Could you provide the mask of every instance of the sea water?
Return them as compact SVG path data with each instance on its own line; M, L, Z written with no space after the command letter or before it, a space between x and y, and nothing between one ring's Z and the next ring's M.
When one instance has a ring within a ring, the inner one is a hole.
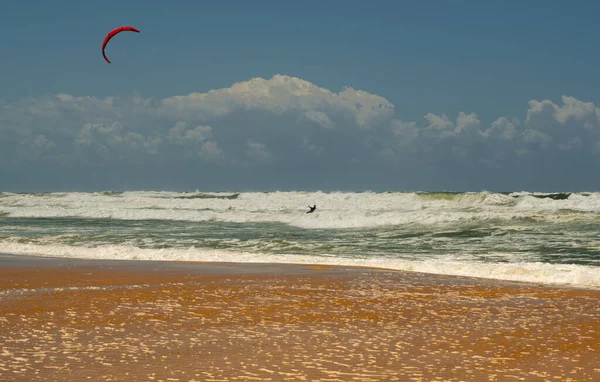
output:
M556 193L552 194L519 192L508 193L352 192L150 192L56 193L32 194L0 193L0 253L102 259L127 259L320 264L374 266L392 269L595 288L600 288L600 193ZM317 204L315 213L307 214L308 205Z

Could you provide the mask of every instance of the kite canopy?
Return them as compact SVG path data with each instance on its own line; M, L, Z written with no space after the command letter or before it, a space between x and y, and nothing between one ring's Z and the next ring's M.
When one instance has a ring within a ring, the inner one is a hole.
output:
M133 27L129 26L124 26L117 28L108 33L108 35L106 36L102 45L102 52L103 56L106 61L106 62L111 63L111 62L107 57L105 54L105 48L108 43L115 35L124 31L129 31L138 33L141 32L137 29Z

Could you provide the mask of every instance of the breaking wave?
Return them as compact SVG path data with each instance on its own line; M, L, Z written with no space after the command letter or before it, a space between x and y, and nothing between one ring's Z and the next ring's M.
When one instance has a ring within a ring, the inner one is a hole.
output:
M277 222L307 229L362 228L413 224L432 225L472 222L546 220L557 221L597 220L600 209L600 193L486 193L415 193L411 192L365 193L323 192L218 193L133 192L105 192L99 193L21 194L4 194L0 201L0 214L13 217L70 217L139 220L164 220L242 222ZM304 214L307 204L317 204L317 211L313 214Z

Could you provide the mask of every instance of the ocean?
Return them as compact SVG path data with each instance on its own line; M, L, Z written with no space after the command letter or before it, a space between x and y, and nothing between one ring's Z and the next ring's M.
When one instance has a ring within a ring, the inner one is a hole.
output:
M84 193L75 192L31 194L0 193L0 253L99 259L122 259L350 265L381 267L390 269L572 286L595 289L600 287L600 193L537 193L521 192L503 193L481 192L466 193L400 192L166 192L139 191ZM308 205L317 204L315 213L307 214Z

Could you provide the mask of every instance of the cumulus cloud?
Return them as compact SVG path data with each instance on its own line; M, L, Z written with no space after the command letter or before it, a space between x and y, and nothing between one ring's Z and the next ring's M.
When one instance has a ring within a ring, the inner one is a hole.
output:
M381 96L348 87L336 93L295 77L277 75L269 79L256 78L234 84L228 88L161 99L147 98L139 94L101 98L65 94L0 103L0 170L37 164L60 171L65 168L99 165L125 172L129 166L151 164L167 173L179 172L183 178L192 173L201 175L203 179L246 179L253 170L251 178L274 179L273 187L316 172L321 174L321 184L330 183L330 188L344 188L341 173L355 184L366 178L365 188L381 179L383 184L399 188L445 188L445 184L464 184L466 188L486 187L501 172L519 188L518 179L556 177L557 172L586 166L597 171L600 164L600 109L592 103L564 95L558 104L548 100L531 100L525 109L523 119L502 116L489 123L483 123L474 111L460 111L454 116L429 112L419 121L407 121L395 114L394 105Z
M19 155L29 161L34 161L40 158L42 154L51 150L57 146L54 143L46 138L42 133L38 135L21 141L21 145L18 147L18 151Z
M146 136L134 131L126 131L121 123L115 122L109 125L86 123L82 126L74 140L75 148L74 154L79 160L90 161L102 160L112 162L116 162L130 160L137 161L147 155L158 155L160 147L162 143L162 138L158 136Z
M483 134L486 138L502 140L510 140L515 139L517 135L518 121L514 120L512 121L505 117L501 117L493 122L490 127L483 132Z
M600 136L600 110L593 103L579 101L573 97L562 96L562 105L557 105L548 100L540 101L530 100L525 122L526 130L525 135L529 142L534 142L546 149L563 149L578 148L589 154L597 146Z
M187 123L183 122L177 122L174 127L169 130L168 134L170 142L183 147L188 158L198 157L210 161L217 161L223 159L223 152L219 147L217 143L213 138L212 127L203 125L199 125L195 127L189 127Z
M303 116L310 121L314 122L321 126L325 128L332 128L335 126L334 124L327 114L321 111L310 110L306 112L305 112Z
M246 150L246 154L250 159L255 160L259 162L270 162L272 159L272 154L268 150L264 144L257 142L252 141L248 141L247 144L248 149Z
M160 109L161 113L183 116L200 120L208 120L244 111L257 110L281 115L290 112L299 112L307 118L320 124L331 125L331 115L345 115L352 119L359 127L369 127L380 121L390 118L393 114L393 105L384 98L373 94L348 87L339 93L335 93L298 78L281 75L276 75L270 79L255 78L249 81L235 83L231 88L212 90L206 93L194 93L184 96L175 96L162 100Z

